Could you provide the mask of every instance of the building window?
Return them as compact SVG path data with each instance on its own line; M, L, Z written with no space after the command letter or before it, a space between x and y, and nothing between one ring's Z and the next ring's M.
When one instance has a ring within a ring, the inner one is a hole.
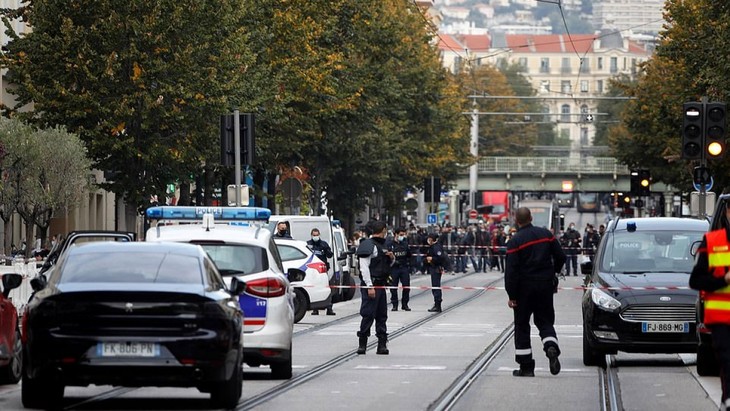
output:
M543 93L549 93L550 89L550 81L548 80L541 80L540 83L540 92Z
M614 74L618 72L618 64L617 57L611 57L610 60L610 73Z
M603 61L603 57L598 57L597 60L597 69L599 70L603 70L604 68Z
M580 83L580 92L583 93L587 93L589 90L589 81L587 80L581 80Z
M597 80L596 85L596 92L599 93L603 93L604 91L603 87L604 83L603 80Z
M550 107L546 105L543 105L542 107L542 111L544 114L542 121L546 123L552 122L552 120L550 116Z
M541 58L540 65L540 73L549 73L550 71L549 58Z
M586 57L585 57L581 59L580 66L580 73L589 73L590 71L590 59Z
M571 58L565 57L563 59L562 57L561 69L561 73L566 74L570 74L571 72L570 59Z
M569 80L562 80L561 83L561 92L564 93L568 94L571 93L572 89L571 81Z
M570 122L570 106L571 105L565 104L561 106L561 112L560 121L566 123Z
M527 70L528 66L528 61L526 57L520 57L518 61L518 64L522 70Z
M588 146L589 143L588 138L588 128L584 127L583 126L580 130L580 142L581 146Z
M581 122L586 122L588 121L587 117L588 111L588 106L584 104L580 106L581 117Z

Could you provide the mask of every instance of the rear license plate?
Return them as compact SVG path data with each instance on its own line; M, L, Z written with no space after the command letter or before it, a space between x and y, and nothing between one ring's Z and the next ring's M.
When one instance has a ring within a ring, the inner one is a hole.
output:
M114 343L106 342L97 344L97 354L102 357L158 357L160 354L159 344L155 343L129 342Z
M642 322L642 333L689 333L689 322Z

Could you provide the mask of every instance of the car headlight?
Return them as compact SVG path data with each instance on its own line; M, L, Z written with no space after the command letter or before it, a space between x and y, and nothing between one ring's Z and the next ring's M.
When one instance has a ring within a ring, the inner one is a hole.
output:
M622 305L619 301L600 289L593 288L591 292L591 296L593 303L604 310L613 312L617 310Z

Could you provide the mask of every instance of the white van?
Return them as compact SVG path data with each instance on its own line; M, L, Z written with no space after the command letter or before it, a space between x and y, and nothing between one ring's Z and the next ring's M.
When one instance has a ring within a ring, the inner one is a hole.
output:
M331 286L344 286L347 288L332 288L332 302L346 301L352 299L354 295L354 288L351 288L355 283L349 272L349 266L346 271L345 267L348 266L346 248L338 247L334 232L334 227L329 217L325 216L278 215L272 215L269 220L269 229L274 233L279 222L283 222L287 224L289 234L296 240L307 241L311 239L311 230L317 228L320 232L320 236L322 240L326 241L333 251L333 257L328 261L329 265L328 274Z

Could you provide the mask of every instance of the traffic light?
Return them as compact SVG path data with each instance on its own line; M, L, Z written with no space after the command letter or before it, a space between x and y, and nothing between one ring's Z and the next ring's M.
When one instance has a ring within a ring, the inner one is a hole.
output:
M240 159L242 165L253 165L255 158L255 128L254 115L251 113L239 113L239 124L240 150L241 154ZM229 114L220 116L220 138L221 164L224 166L235 166L234 118L234 114Z
M630 208L632 200L630 195L629 194L625 194L621 196L619 203L619 207L628 208Z
M639 170L638 175L638 196L651 196L651 175L649 170Z
M704 145L702 124L703 118L703 104L700 102L689 102L683 104L683 120L681 158L689 160L698 160L702 158L703 148Z
M431 177L424 179L424 202L430 203L432 202L436 203L440 202L440 198L441 188L440 178Z
M706 104L705 119L705 137L706 157L708 160L715 159L720 159L725 156L726 142L725 143L726 125L726 114L725 103L714 102Z
M640 190L639 179L639 171L635 170L630 170L630 193L633 195L639 195Z

